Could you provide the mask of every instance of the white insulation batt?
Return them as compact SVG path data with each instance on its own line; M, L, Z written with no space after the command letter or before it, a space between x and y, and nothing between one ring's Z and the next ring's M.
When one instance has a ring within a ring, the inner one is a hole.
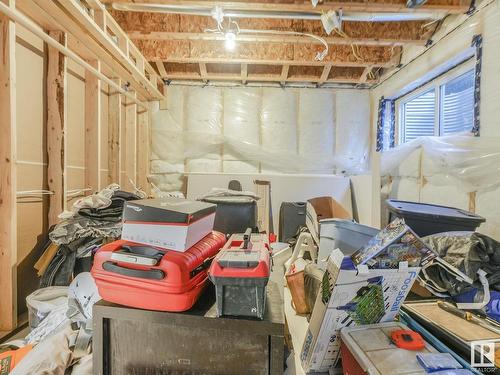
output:
M480 34L482 38L482 55L480 75L480 137L460 135L445 137L423 137L382 153L381 166L383 181L390 181L389 175L395 178L413 177L422 182L418 185L420 201L469 209L485 218L486 222L479 227L479 231L500 241L500 118L498 109L500 100L500 47L500 1L495 1L477 2L477 8L473 15L460 15L448 17L433 37L435 43L433 49L427 49L424 54L421 46L406 47L402 58L403 68L372 90L372 105L376 106L380 97L397 97L406 92L407 88L426 81L437 73L452 67L464 53L470 52L471 42L476 35ZM410 195L400 189L393 189L389 186L385 186L382 191L397 199L405 198Z
M486 223L479 227L478 231L497 239L500 239L500 189L500 137L476 137L461 134L444 137L423 137L389 150L382 153L381 161L383 180L382 194L389 198L449 206L472 211L486 218Z
M165 192L181 190L183 182L183 173L201 172L210 173L268 173L333 174L337 173L354 174L367 172L370 140L370 122L369 95L367 90L230 87L170 86L167 90L167 107L161 110L158 104L153 105L152 116L152 182Z

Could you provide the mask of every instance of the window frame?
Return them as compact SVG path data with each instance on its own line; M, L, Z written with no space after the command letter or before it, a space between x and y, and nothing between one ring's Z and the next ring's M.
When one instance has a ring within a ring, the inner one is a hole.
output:
M469 59L419 87L395 100L395 118L397 122L397 126L395 128L395 139L398 145L404 144L405 129L404 124L404 105L408 102L425 93L434 90L435 92L435 113L434 136L442 136L441 122L442 124L441 102L441 98L443 94L443 86L448 83L472 70L473 72L475 69L475 60L471 57Z

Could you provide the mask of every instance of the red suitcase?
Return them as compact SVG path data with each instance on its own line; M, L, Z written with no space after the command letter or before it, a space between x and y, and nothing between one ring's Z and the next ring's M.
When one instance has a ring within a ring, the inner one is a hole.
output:
M179 252L142 245L122 240L116 241L104 246L97 251L91 272L96 282L101 297L107 301L123 305L145 309L163 311L187 311L194 305L208 281L207 270L212 260L225 243L225 236L218 232L212 232L185 252Z

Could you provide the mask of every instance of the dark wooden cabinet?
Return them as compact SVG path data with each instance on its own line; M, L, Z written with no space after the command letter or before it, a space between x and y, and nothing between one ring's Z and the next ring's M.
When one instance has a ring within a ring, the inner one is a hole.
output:
M182 313L169 313L135 309L101 301L94 306L93 320L94 328L94 374L133 375L188 375L283 374L284 354L284 325L283 302L277 285L270 281L267 288L266 313L263 320L255 320L226 317L217 318L213 286L209 287L192 310Z

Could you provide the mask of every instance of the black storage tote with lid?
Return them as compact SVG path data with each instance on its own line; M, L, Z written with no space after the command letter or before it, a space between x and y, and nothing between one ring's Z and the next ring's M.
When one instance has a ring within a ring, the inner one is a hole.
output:
M392 222L396 217L403 218L408 226L420 237L438 233L454 231L475 231L480 224L486 221L483 217L474 214L467 211L456 208L431 204L388 199L386 201L390 213L389 222Z

